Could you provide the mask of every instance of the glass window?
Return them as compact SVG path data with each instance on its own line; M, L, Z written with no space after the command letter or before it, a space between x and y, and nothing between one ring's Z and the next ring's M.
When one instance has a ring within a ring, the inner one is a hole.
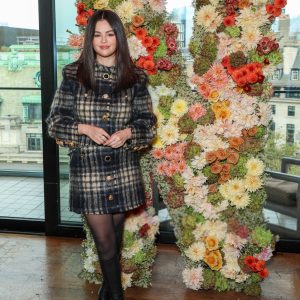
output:
M277 114L276 113L276 105L271 105L271 110L273 115Z
M295 106L288 106L288 116L295 116Z
M299 70L292 70L291 75L291 80L299 80Z
M27 150L32 151L37 151L42 150L42 135L40 134L27 134Z
M295 127L295 125L293 124L287 124L286 127L286 142L289 143L294 143Z
M270 130L273 132L275 132L275 128L276 126L274 121L272 121L270 126Z
M279 80L280 78L281 71L278 69L276 71L275 69L273 76L273 80Z

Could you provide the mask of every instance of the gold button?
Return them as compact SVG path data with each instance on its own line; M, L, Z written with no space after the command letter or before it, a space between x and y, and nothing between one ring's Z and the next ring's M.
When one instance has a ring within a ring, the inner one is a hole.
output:
M105 114L102 116L102 120L107 121L109 118L109 114Z
M103 76L104 79L109 79L110 77L111 76L107 73L104 73Z
M103 93L102 98L107 99L109 98L109 95L108 94L104 94Z
M114 178L110 175L109 174L106 178L107 181L109 181L113 179Z
M107 156L109 155L105 156L104 160L107 162L111 161L111 156Z
M108 197L108 200L113 200L113 195L111 193Z

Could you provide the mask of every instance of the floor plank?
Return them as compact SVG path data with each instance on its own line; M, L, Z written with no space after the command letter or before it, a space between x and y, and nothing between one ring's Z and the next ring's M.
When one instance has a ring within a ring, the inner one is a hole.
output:
M0 237L0 300L71 300L75 299L90 300L96 299L97 285L86 283L77 277L81 267L80 257L81 249L81 240L76 238L48 237L34 235L6 234L2 233ZM130 288L126 290L126 300L207 300L211 299L220 300L254 300L258 299L265 300L300 300L300 254L277 253L268 267L270 271L270 276L262 285L263 292L261 297L249 297L239 293L218 293L211 291L200 291L196 292L185 288L181 280L181 271L183 264L182 258L174 245L159 245L159 253L153 269L153 282L152 287L147 289L139 288Z

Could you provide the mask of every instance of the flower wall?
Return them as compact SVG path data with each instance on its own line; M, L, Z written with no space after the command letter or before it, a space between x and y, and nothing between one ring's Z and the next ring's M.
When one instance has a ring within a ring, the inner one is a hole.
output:
M271 30L272 23L286 4L286 0L225 0L195 0L194 32L189 47L194 60L193 66L194 74L192 78L187 78L183 66L183 60L176 43L178 31L176 26L166 21L164 0L105 0L99 1L81 1L77 3L78 16L77 23L83 29L93 9L107 7L115 10L120 16L126 28L131 55L137 66L148 72L150 83L149 88L158 120L157 135L151 151L143 156L142 165L147 194L151 195L152 179L156 181L171 216L178 245L186 265L183 271L183 280L187 287L195 290L206 289L241 291L250 295L260 295L260 282L269 275L265 263L271 258L275 242L274 237L266 227L262 210L265 199L263 149L267 136L271 115L268 103L272 90L268 77L273 73L275 65L281 61L281 54L275 36ZM150 208L139 215L127 219L122 256L124 287L133 285L149 286L151 276L150 267L155 257L154 236L158 228L157 217L153 216L149 195ZM89 280L101 279L101 274L95 265L96 257L89 233L83 251L84 263L83 277ZM78 42L82 38L73 36L73 40Z

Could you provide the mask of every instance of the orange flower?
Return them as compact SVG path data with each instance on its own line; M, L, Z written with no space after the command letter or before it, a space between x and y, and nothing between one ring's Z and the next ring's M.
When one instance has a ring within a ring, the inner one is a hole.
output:
M223 164L222 173L227 174L229 173L232 165L228 163L224 163L226 164Z
M147 52L150 54L148 55L153 55L155 53L156 49L153 45L149 47L147 47Z
M261 271L257 273L259 274L261 278L265 278L269 276L269 273L267 269L264 269Z
M214 174L219 174L222 170L222 164L218 162L215 162L215 163L211 165L211 172Z
M209 193L213 193L217 192L218 188L217 189L217 184L209 184L208 187L208 191Z
M219 250L215 251L208 252L208 250L205 255L204 260L207 264L212 270L220 270L222 267L222 256Z
M244 259L244 263L248 266L250 266L257 263L258 261L258 259L254 257L249 255L250 256L246 256Z
M155 64L153 60L148 59L147 61L146 59L143 65L143 68L147 70L152 70L155 66Z
M242 138L238 137L231 137L233 138L229 138L229 142L231 147L237 150L239 150L240 144L241 146L244 142L244 140Z
M229 118L231 115L231 114L230 110L226 108L223 108L221 109L216 112L215 113L216 119L220 119L224 120Z
M155 149L151 151L152 156L157 159L159 159L163 158L164 154L164 151L160 149Z
M131 24L129 26L129 31L135 34L136 34L136 32L138 28Z
M140 57L136 63L139 68L144 68L144 64L146 60L146 58L142 57Z
M147 30L144 28L137 28L136 32L135 33L138 39L142 40L143 39L147 36Z
M205 97L206 98L208 97L210 92L210 88L208 84L207 83L203 83L198 85L198 89L199 93Z
M143 38L142 41L143 46L145 46L147 48L152 46L153 42L153 41L152 37L148 36L147 36Z
M249 0L238 0L238 7L241 9L248 7L249 7L250 3Z
M152 38L152 43L153 41L152 46L156 48L157 47L158 47L160 43L160 39L158 37L154 36Z
M208 163L212 163L217 159L216 155L214 151L210 151L212 152L207 152L205 156L206 159Z
M216 250L219 248L219 244L218 239L213 236L207 236L205 240L205 243L207 250L211 251Z
M230 173L225 173L221 172L218 181L219 184L223 184L231 179L231 177Z
M239 154L236 152L231 150L228 155L227 159L227 163L234 164L236 164L238 162L239 158Z
M87 17L85 13L80 13L82 14L78 14L76 18L76 21L77 25L82 26L87 26Z
M248 135L250 136L254 136L257 132L258 130L256 126L254 127L253 127L249 129L248 130Z
M263 260L259 260L256 264L256 270L259 271L263 271L261 270L265 269L265 261Z
M152 69L147 70L147 74L150 75L155 75L157 72L157 68L155 67Z
M131 20L132 20L132 24L136 27L141 27L139 26L143 25L144 21L144 17L139 15L134 15Z
M227 153L225 149L221 149L221 148L215 151L216 155L219 160L223 160L227 158Z

